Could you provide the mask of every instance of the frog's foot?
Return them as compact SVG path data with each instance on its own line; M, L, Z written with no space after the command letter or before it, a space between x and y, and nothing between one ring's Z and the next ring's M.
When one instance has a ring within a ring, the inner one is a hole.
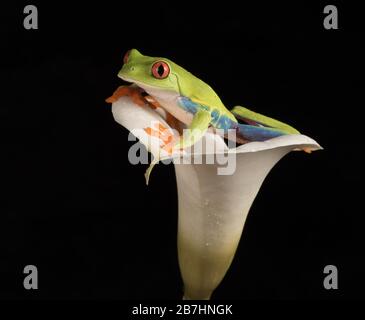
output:
M163 150L168 153L167 154L171 156L174 150L175 137L171 130L164 130L162 140L163 142L161 146L162 150Z
M143 94L143 90L137 87L131 86L119 86L114 92L111 97L107 98L106 102L110 103L114 103L115 102L121 97L125 96L129 96L136 105L142 106L146 105L148 103L146 99L144 98Z
M314 150L316 150L309 147L305 147L301 150L309 154Z
M144 128L144 130L149 136L158 138L161 141L160 148L167 152L170 156L172 154L175 138L174 134L170 128L168 128L164 125L158 122L154 124L150 127Z
M163 146L162 145L162 150L163 150L170 156L171 156L174 150L173 145L174 144L170 143L168 144L167 144Z
M160 108L162 107L159 102L155 100L152 96L148 95L145 95L144 98L149 104L151 108L155 109Z

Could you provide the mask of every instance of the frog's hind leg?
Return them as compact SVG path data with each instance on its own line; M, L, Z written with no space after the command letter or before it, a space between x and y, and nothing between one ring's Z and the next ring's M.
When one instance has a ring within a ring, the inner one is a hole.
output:
M240 106L236 106L230 112L235 116L237 120L241 120L247 124L239 123L237 124L237 128L238 136L242 138L246 139L250 141L263 141L277 137L282 135L291 134L295 134L299 133L296 129L282 122L277 120L252 111L246 108Z
M236 106L230 111L237 119L242 121L252 126L259 128L264 128L269 130L272 129L282 132L282 134L299 134L299 131L287 124L277 120L255 112L241 106ZM258 132L260 130L254 129L252 131Z
M240 140L247 141L263 141L271 139L286 134L285 132L272 128L265 127L259 126L249 125L238 123L237 130L237 141L240 142Z

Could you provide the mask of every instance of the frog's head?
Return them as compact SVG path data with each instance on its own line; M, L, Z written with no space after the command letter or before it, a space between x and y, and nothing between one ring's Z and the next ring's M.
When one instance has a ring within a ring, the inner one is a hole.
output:
M168 59L145 56L135 49L130 49L125 55L123 61L124 63L122 69L119 71L118 76L127 82L131 82L148 92L158 90L179 92L179 87L177 73L181 68Z

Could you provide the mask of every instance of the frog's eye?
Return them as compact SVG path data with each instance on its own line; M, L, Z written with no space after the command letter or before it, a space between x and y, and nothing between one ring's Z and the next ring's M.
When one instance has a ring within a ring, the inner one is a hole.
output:
M170 73L170 68L168 64L166 62L162 61L157 61L159 62L154 63L151 70L154 77L158 79L165 79Z
M125 54L123 58L123 62L125 65L128 61L130 53L130 50L128 50Z

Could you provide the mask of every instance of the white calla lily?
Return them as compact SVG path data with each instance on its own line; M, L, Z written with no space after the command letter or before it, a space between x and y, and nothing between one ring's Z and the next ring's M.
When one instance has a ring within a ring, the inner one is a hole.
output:
M173 158L176 174L178 193L178 251L179 263L184 285L184 299L209 299L212 293L222 280L232 261L236 251L249 210L265 178L272 168L284 155L293 150L317 150L321 148L317 142L305 135L285 135L262 142L250 142L235 148L228 149L222 138L212 132L207 132L202 140L203 149L196 148L191 152L180 154L170 154L161 148L167 128L172 137L177 137L179 133L173 132L166 121L162 110L153 110L147 106L143 107L135 105L128 97L123 97L112 104L113 118L139 139L154 156L154 163L167 158ZM234 156L235 172L231 174L216 174L222 167L221 162L214 158L207 158L218 155L225 157ZM214 154L204 151L206 145L213 141L215 142ZM184 163L184 158L199 157L203 164L198 164L192 159L190 164ZM151 123L154 123L155 129L161 133L151 138Z

